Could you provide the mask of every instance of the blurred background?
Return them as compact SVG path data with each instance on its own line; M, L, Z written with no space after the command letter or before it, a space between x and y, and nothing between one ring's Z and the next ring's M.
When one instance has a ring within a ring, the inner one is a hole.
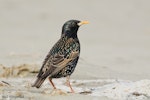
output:
M0 64L2 64L9 67L15 65L27 63L37 64L41 65L45 57L51 48L54 44L60 37L62 25L68 20L72 19L83 20L87 20L91 23L81 27L78 32L78 36L80 40L81 46L81 58L74 75L78 76L81 78L110 78L133 79L150 78L150 72L149 74L150 66L150 5L149 7L150 1L148 0L94 0L90 1L84 0L0 0Z

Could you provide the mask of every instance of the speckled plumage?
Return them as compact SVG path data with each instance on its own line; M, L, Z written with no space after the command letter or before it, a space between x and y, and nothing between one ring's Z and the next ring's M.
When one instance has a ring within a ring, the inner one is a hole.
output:
M41 68L37 77L37 79L33 85L33 87L35 87L39 88L46 78L49 77L51 83L54 87L54 85L51 80L53 79L51 78L58 78L70 76L73 73L78 61L80 53L80 44L77 36L77 32L79 27L78 23L80 23L80 21L76 20L71 20L69 21L68 21L63 25L61 37L58 41L52 48L46 57Z
M72 72L73 72L78 60L80 52L80 44L77 38L76 39L70 38L66 37L68 36L63 36L54 46L50 51L46 58L40 71L38 75L38 77L40 77L44 78L48 76L51 78L56 78L65 77L67 76L67 72L69 71L68 75L70 74L71 76ZM67 69L70 67L71 67L71 69ZM55 74L54 72L55 70Z

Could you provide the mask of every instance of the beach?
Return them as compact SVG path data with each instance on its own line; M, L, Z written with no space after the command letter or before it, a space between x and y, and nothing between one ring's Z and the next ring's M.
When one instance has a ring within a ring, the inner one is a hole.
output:
M0 67L1 71L0 72L0 100L41 100L39 99L48 100L48 99L55 100L70 100L68 99L80 100L84 99L91 100L146 100L150 99L150 72L149 74L150 66L150 18L150 9L149 5L150 1L146 0L143 1L139 0L129 0L123 1L117 0L113 1L109 0L102 1L96 0L92 1L80 0L73 1L65 0L61 1L55 0L42 0L44 1L36 0L0 0ZM83 20L87 20L91 23L80 27L78 34L81 46L81 52L79 62L74 72L71 77L71 83L76 92L75 94L69 93L69 89L65 84L66 78L54 79L54 82L59 89L63 91L62 93L54 93L52 88L47 79L40 89L33 88L31 85L35 81L36 77L45 57L51 48L61 36L62 26L66 21L71 19Z

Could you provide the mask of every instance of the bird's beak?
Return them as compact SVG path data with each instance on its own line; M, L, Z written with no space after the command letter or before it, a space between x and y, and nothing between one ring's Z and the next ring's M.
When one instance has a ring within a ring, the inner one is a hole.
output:
M82 21L78 23L78 26L80 26L84 24L88 24L90 22L86 21Z

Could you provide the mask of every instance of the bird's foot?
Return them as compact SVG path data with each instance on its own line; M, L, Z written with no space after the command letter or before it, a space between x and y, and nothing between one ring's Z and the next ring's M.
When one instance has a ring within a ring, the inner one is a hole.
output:
M73 91L66 92L69 93L75 93L74 89Z
M67 93L59 89L55 89L50 93L53 97L55 95L67 95Z

